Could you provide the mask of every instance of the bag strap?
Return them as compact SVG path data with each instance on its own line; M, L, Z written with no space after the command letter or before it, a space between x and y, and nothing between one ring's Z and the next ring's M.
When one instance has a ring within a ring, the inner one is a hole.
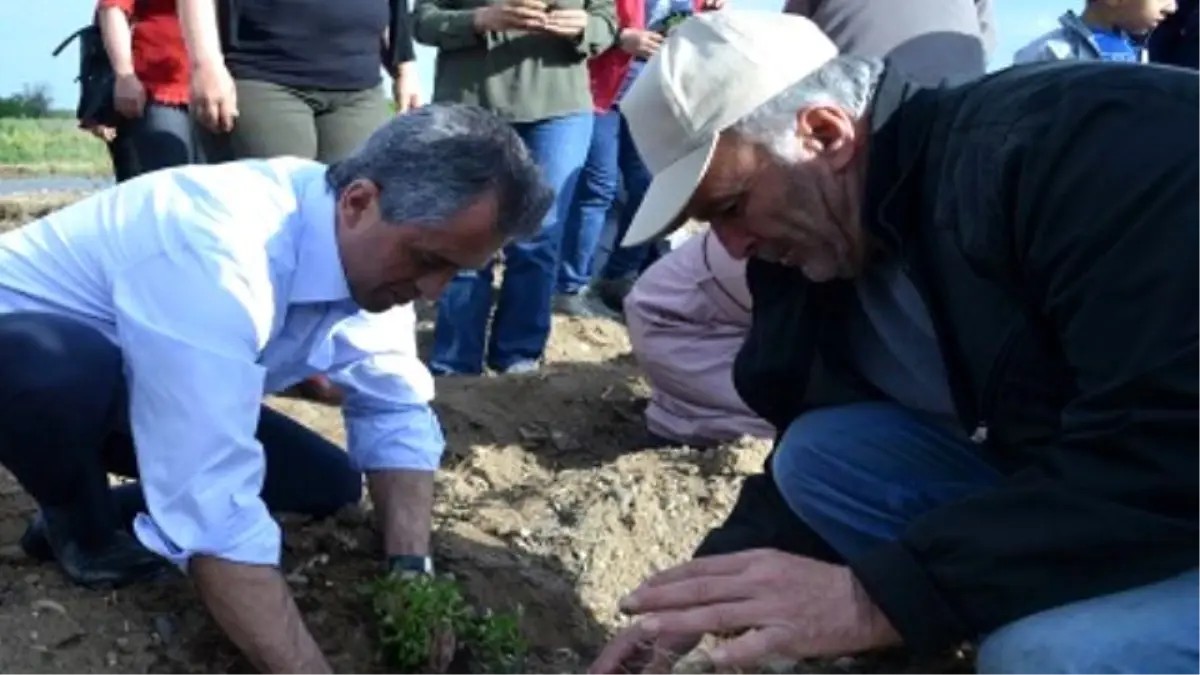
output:
M52 51L52 57L58 57L61 53L70 43L79 38L86 32L92 28L92 26L84 26L68 36Z

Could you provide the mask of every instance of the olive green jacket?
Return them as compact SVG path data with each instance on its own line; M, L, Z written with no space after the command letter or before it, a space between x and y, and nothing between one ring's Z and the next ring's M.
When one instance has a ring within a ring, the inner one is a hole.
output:
M556 0L552 6L562 9L582 9L588 12L589 20L580 37L571 39L548 34L514 31L477 33L473 24L474 10L489 4L489 0L416 0L414 11L414 36L417 41L438 49L433 100L437 102L459 102L480 105L493 111L512 122L532 122L578 112L591 112L592 104L586 60L615 45L618 31L614 0Z

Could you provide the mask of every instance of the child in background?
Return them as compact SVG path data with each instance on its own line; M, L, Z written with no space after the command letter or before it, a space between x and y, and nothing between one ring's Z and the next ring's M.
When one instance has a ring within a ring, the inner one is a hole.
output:
M1146 62L1147 58L1139 39L1149 33L1177 8L1175 0L1088 0L1081 15L1068 10L1059 20L1060 27L1036 39L1025 47L1017 51L1014 57L1014 64L1063 60L1093 60L1127 62Z

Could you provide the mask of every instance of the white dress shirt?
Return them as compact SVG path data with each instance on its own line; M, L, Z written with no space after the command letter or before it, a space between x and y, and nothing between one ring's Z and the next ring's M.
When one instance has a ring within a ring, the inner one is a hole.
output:
M151 173L101 192L0 237L0 312L41 311L74 317L95 327L122 349L129 392L129 420L149 513L137 516L134 529L142 543L184 568L191 555L202 554L242 563L278 565L282 536L260 497L265 474L264 451L255 436L262 398L316 373L326 373L347 391L343 413L350 457L358 469L436 470L445 446L440 426L429 404L433 394L433 378L416 355L414 314L410 305L373 315L362 311L351 300L335 240L334 198L324 182L324 165L291 157L207 166L190 166Z

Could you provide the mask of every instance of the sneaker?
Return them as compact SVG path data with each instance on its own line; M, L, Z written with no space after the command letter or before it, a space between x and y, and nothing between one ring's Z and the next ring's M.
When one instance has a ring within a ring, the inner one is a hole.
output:
M556 313L575 318L590 318L595 315L586 290L574 293L559 293L555 295L553 302L553 309Z
M505 375L526 375L535 373L540 370L540 365L538 361L529 359L518 361L498 372Z

